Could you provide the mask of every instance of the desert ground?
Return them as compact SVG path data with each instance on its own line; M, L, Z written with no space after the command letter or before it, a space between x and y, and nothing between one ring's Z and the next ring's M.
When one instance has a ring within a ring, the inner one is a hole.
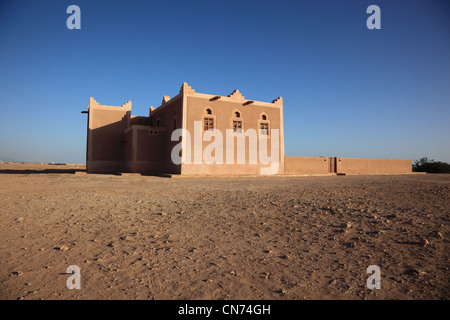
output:
M145 176L97 175L77 175L73 171L85 169L80 165L0 164L0 228L1 238L0 299L285 299L446 299L450 298L449 267L450 175L365 175L357 176L170 178ZM69 275L65 272L70 264L81 267L81 289L68 290L66 283ZM381 273L381 289L370 290L366 286L369 265L378 265Z

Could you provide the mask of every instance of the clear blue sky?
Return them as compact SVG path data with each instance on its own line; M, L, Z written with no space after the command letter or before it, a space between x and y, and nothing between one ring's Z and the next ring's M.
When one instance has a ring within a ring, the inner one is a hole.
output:
M79 113L87 108L90 95L102 104L120 105L132 99L134 115L147 115L149 106L159 106L163 95L175 96L184 80L198 92L226 95L238 88L246 98L262 101L271 101L281 95L284 99L285 139L286 156L326 156L415 159L425 156L450 163L450 1L381 1L377 0L253 1L83 1L79 0L39 1L1 0L0 8L0 160L12 161L85 163L86 116ZM381 30L370 30L366 28L367 6L375 4L381 8ZM76 3L81 9L81 30L66 29L67 7Z

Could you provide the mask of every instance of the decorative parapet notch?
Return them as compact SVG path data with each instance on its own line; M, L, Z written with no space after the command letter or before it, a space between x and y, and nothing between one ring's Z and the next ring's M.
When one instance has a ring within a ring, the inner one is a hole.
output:
M230 95L227 96L229 97L236 100L245 100L244 96L242 95L238 89L234 90Z
M131 110L132 104L131 100L127 101L129 102L124 103L121 107L125 109Z
M283 102L283 101L282 97L278 97L278 98L272 101L272 103L277 104L282 104Z
M90 96L89 107L98 106L99 104L92 96L91 98Z
M161 105L165 104L166 103L170 100L170 96L163 96L163 99Z
M195 92L195 90L185 82L183 82L183 83L180 90L180 94L194 94Z

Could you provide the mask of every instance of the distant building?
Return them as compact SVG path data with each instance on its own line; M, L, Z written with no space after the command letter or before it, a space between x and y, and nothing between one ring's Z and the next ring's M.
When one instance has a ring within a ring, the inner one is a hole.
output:
M353 159L334 157L284 157L283 99L279 97L271 102L263 102L246 99L237 89L227 96L198 93L184 82L179 94L172 98L164 96L161 105L157 108L149 107L149 116L131 116L131 100L121 106L101 105L91 96L88 111L88 121L86 163L88 173L133 172L147 174L216 175L258 175L271 168L268 174L320 174L411 173L411 160ZM208 160L208 155L212 155L214 161ZM219 144L211 143L222 140ZM202 138L209 135L210 139Z

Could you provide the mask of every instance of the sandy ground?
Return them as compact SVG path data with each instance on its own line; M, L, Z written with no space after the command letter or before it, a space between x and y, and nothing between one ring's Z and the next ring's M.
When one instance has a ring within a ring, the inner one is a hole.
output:
M76 175L71 172L84 166L57 166L22 164L0 164L0 225L1 239L0 298L5 299L449 299L449 273L450 206L449 197L450 175L338 176L316 177L192 178L173 179L154 177L103 175ZM381 290L371 290L366 287L368 265L379 265L381 272ZM81 269L81 290L68 290L66 268L77 264Z

